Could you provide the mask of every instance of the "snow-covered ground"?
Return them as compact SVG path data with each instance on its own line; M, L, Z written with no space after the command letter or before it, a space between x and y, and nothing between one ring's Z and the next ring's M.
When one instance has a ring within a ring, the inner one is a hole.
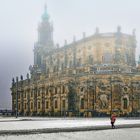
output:
M0 118L0 131L9 130L27 130L38 129L55 128L67 128L84 127L101 126L106 126L110 125L110 119L108 118L35 118L27 117L25 118ZM116 125L127 124L140 124L140 119L127 119L117 118Z
M130 129L117 129L107 130L95 131L81 132L77 132L59 133L41 134L28 135L10 136L0 136L0 140L140 140L140 128L134 128Z

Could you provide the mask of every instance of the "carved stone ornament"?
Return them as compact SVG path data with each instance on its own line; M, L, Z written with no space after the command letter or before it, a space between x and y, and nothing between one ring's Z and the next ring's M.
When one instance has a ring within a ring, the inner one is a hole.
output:
M105 109L108 108L108 95L104 94L101 94L99 97L100 103L101 101L100 107L101 109Z

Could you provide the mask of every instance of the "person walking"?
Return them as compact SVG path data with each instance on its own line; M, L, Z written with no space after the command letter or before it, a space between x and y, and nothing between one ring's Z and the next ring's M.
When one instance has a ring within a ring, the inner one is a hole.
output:
M113 114L112 113L110 120L111 119L112 130L113 129L115 128L115 124L114 126L116 120L116 116Z

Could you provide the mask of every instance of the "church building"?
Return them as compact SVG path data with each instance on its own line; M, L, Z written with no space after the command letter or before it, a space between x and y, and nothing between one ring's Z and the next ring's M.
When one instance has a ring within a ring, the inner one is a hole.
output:
M50 17L47 11L47 6L45 10L42 16L42 20L38 27L38 39L34 47L34 64L29 67L30 72L25 79L21 76L20 78L13 78L11 90L12 100L12 111L19 114L17 115L26 116L75 116L87 117L98 116L106 116L114 112L121 116L137 115L140 114L140 57L137 63L135 59L137 42L134 30L131 34L122 33L120 25L116 30L116 32L100 33L99 28L96 28L95 32L92 36L87 36L83 32L83 38L77 41L75 36L72 42L68 44L66 40L63 46L55 45L53 38L53 26L50 21Z

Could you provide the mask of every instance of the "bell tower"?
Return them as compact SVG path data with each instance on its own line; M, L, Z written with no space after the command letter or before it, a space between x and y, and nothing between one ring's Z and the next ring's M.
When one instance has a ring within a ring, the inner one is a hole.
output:
M53 46L53 27L49 20L50 20L50 17L47 11L47 5L45 5L44 9L44 13L42 15L42 20L40 24L39 23L38 32L38 43L40 43L42 45L46 46L48 48Z
M45 61L46 56L53 48L54 50L53 35L53 27L50 21L50 17L47 10L47 5L45 5L44 9L44 13L42 15L41 22L39 23L38 30L38 39L36 43L35 42L34 51L34 64L37 68L38 66L39 71L44 72L45 72L45 64L46 66Z

